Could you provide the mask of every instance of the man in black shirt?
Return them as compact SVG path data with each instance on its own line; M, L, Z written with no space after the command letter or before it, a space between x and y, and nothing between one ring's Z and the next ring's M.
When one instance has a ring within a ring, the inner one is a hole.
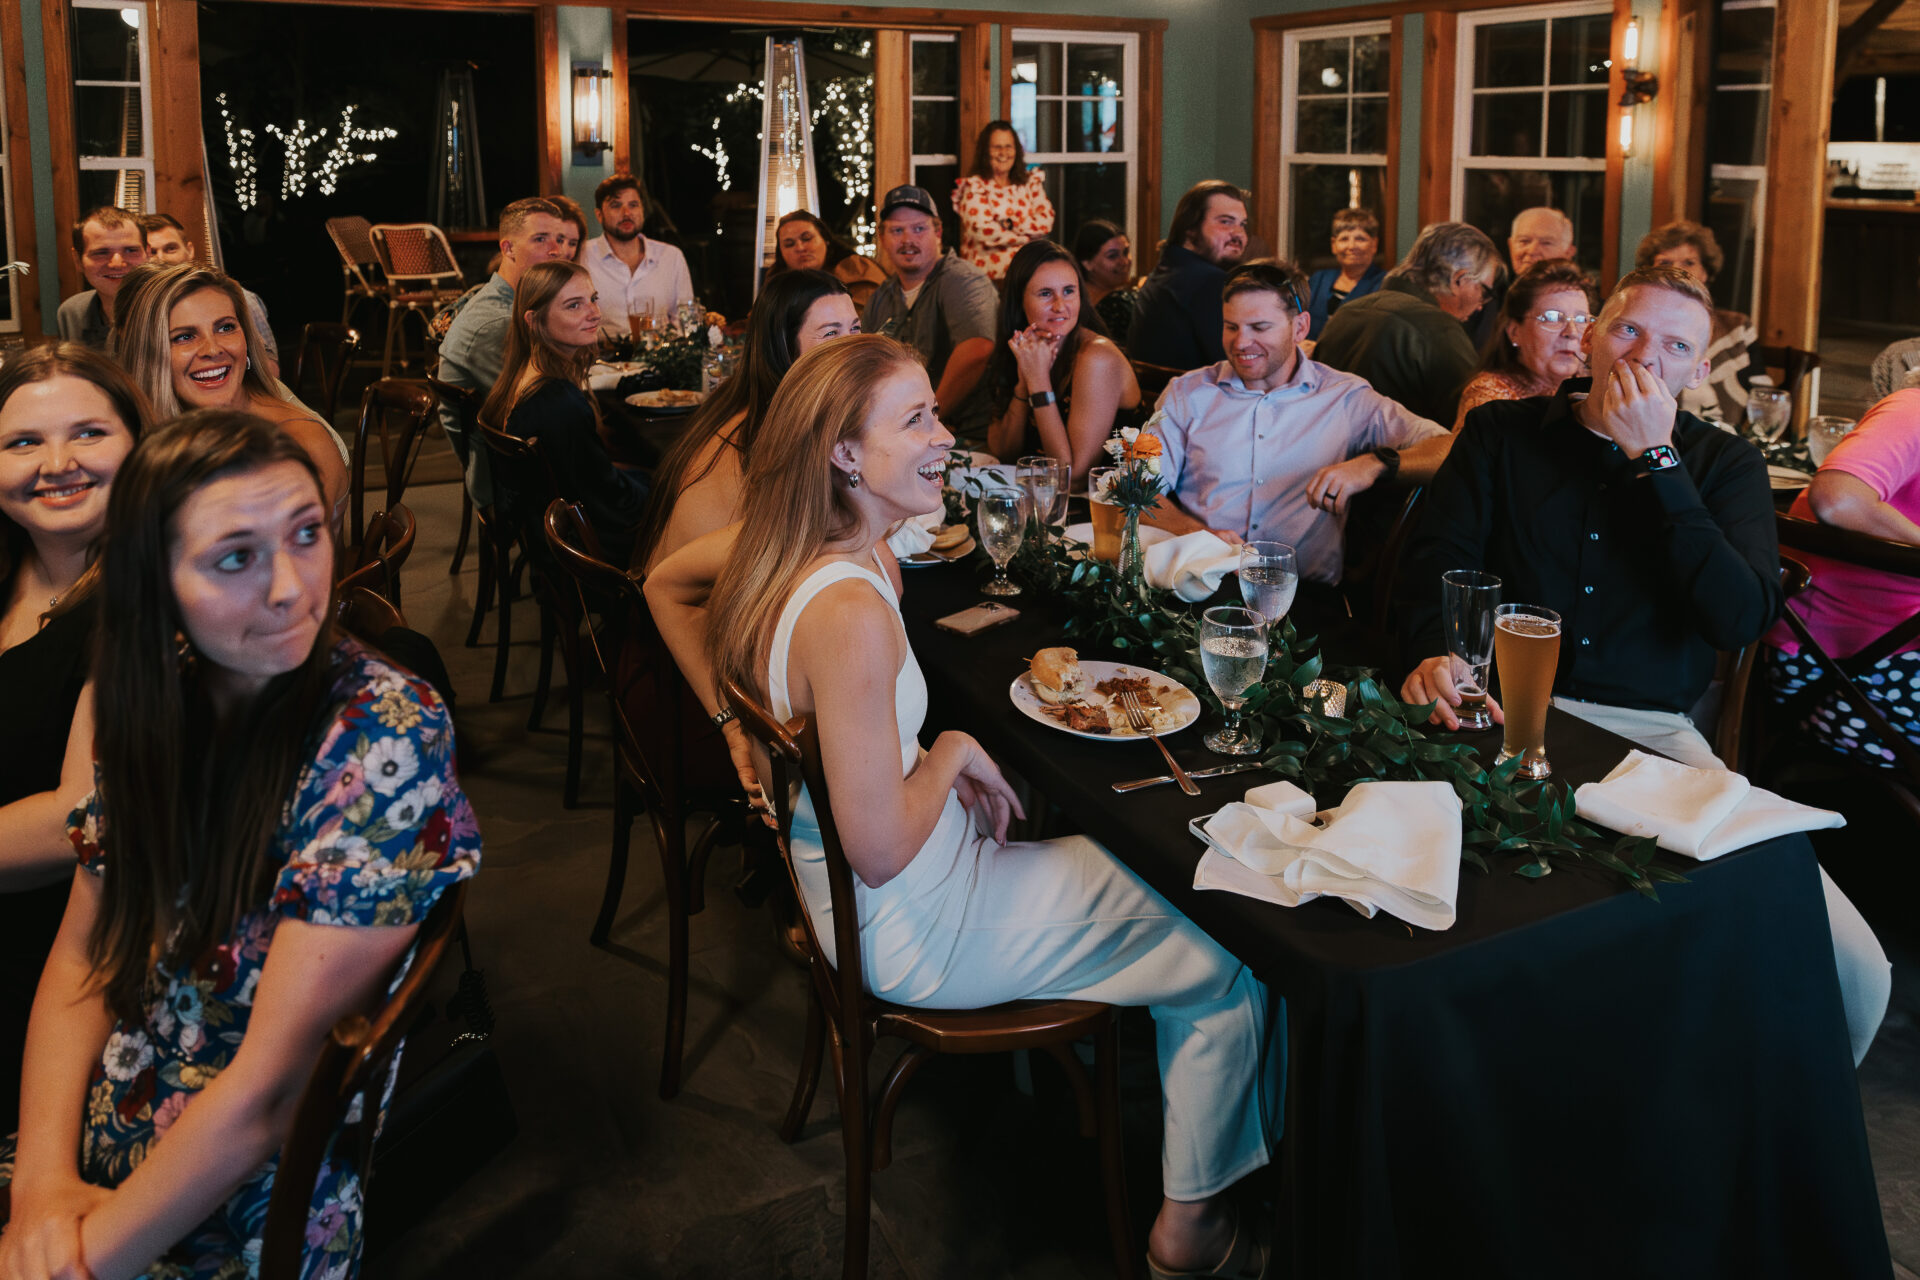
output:
M1470 413L1432 484L1422 524L1400 582L1401 619L1411 655L1428 655L1405 677L1400 696L1410 703L1434 702L1433 722L1453 728L1460 699L1440 623L1440 574L1453 569L1481 569L1502 577L1502 601L1542 605L1563 618L1553 705L1689 765L1725 768L1687 715L1712 680L1716 649L1736 649L1762 636L1782 609L1774 515L1764 459L1752 445L1677 408L1676 395L1705 378L1713 308L1705 289L1676 269L1653 267L1634 271L1623 279L1583 338L1595 378L1566 381L1556 396L1488 403ZM1856 1063L1870 1045L1890 995L1890 967L1870 928L1823 872L1823 884Z
M1135 315L1128 332L1128 354L1135 360L1183 371L1214 365L1226 358L1222 342L1222 290L1229 272L1240 262L1247 248L1247 193L1229 183L1213 179L1194 185L1178 202L1156 267L1136 293Z

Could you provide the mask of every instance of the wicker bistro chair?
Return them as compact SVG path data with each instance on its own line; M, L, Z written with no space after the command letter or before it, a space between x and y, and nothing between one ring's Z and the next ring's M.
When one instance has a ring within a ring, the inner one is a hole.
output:
M468 466L470 451L477 436L476 424L483 399L480 393L429 376L426 381L440 401L453 409L462 425L458 440L449 434L449 443L464 470ZM455 550L448 570L449 576L458 574L466 553L475 510L471 494L463 478L461 523ZM483 557L481 563L483 595L486 584L487 563ZM477 632L481 614L476 613L474 627ZM474 642L470 634L469 644Z
M802 910L811 956L812 997L800 1078L781 1135L789 1143L799 1137L817 1087L822 1043L830 1035L848 1177L843 1277L865 1277L869 1250L871 1173L890 1164L892 1115L912 1075L937 1053L970 1054L1042 1048L1062 1065L1076 1093L1083 1136L1099 1136L1110 1237L1119 1276L1133 1280L1139 1270L1126 1204L1118 1095L1117 1017L1111 1005L1071 1000L1020 1001L980 1010L936 1011L889 1004L869 994L864 980L852 872L838 838L817 731L810 715L784 726L732 681L723 681L721 699L770 754L771 777L762 781L779 821L782 854L799 895L790 849L794 773L804 780L819 822L829 880L837 966L827 961L809 914ZM887 1073L876 1105L868 1088L870 1061L878 1039L903 1038L909 1046ZM1091 1084L1073 1049L1074 1042L1090 1036L1096 1041L1097 1087Z
M1875 400L1882 399L1903 386L1908 375L1915 369L1920 369L1920 337L1897 340L1878 353L1871 364L1870 375Z
M300 343L286 383L296 396L302 392L308 377L316 378L319 390L317 401L329 426L336 426L340 390L360 344L359 332L343 323L311 322L303 326Z
M267 1214L258 1274L264 1280L296 1280L301 1273L311 1199L323 1160L329 1155L353 1165L366 1189L374 1148L375 1126L387 1080L405 1036L428 999L430 984L460 926L467 887L464 880L445 891L419 928L409 965L399 986L371 1016L351 1015L336 1023L323 1044L297 1108L292 1128L282 1147ZM346 1119L358 1108L361 1117L349 1125Z
M421 383L383 378L366 388L351 448L348 531L362 529L368 456L376 435L381 450L385 483L385 509L394 511L401 502L433 418L436 403L431 392Z
M549 550L574 583L580 611L600 610L605 622L585 637L608 681L615 745L614 826L607 881L589 941L596 946L606 945L624 887L633 819L643 811L652 824L661 859L669 927L668 1003L659 1091L663 1100L680 1091L687 1008L690 918L704 910L705 870L714 847L739 842L752 819L729 759L655 627L637 579L604 559L582 507L558 500L548 506L543 523ZM690 845L687 829L690 817L708 814Z
M405 224L376 224L370 228L371 243L387 282L388 325L381 370L383 378L391 372L396 347L400 348L404 363L404 323L407 315L418 317L423 329L423 346L428 340L424 326L435 310L464 293L464 280L444 233L430 222Z
M386 289L380 277L380 263L372 245L371 224L364 217L347 216L326 219L326 230L340 257L343 274L343 308L340 322L344 325L350 322L354 308L364 301L377 301L385 297Z

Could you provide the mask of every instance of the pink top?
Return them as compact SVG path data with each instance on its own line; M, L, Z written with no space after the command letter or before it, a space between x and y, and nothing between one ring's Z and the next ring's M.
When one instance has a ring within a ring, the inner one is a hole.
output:
M1790 603L1826 652L1836 659L1851 656L1920 609L1920 581L1841 563L1809 553L1793 553L1812 570L1812 585ZM1883 501L1910 519L1920 523L1920 388L1898 390L1876 404L1830 453L1819 471L1840 471L1867 484ZM1799 650L1792 632L1783 620L1766 639L1787 654ZM1789 514L1803 519L1815 519L1807 489L1795 498ZM1906 648L1920 647L1920 639Z

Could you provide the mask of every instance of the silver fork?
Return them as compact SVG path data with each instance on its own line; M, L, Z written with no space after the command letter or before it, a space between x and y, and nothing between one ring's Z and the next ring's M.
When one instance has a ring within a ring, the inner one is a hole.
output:
M1187 795L1196 796L1201 794L1200 789L1182 766L1177 762L1158 735L1153 730L1151 716L1141 704L1137 694L1131 691L1117 693L1116 698L1131 727L1137 732L1149 736L1160 750L1176 780Z

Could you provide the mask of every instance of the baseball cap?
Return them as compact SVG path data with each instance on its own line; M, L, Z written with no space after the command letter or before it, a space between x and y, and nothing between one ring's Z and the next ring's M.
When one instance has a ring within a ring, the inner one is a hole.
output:
M901 185L890 190L883 199L880 216L882 220L897 208L911 208L921 211L938 220L940 216L933 199L926 190L911 185Z

